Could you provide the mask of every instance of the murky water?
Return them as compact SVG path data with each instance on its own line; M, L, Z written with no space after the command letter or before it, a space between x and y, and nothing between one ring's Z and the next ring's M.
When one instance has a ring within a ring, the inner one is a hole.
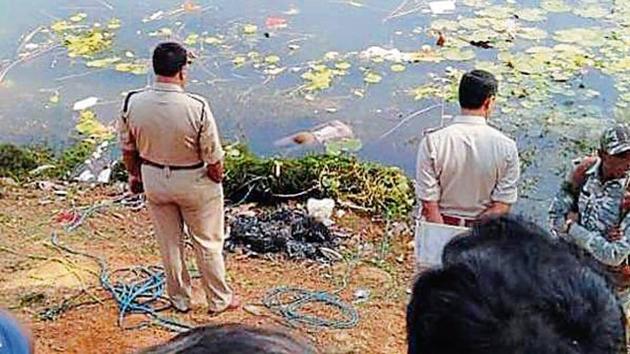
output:
M423 85L434 85L447 91L454 79L449 79L446 68L466 70L482 65L499 71L504 99L493 122L516 138L527 160L524 176L525 197L517 209L540 220L558 182L560 168L571 158L580 153L569 140L595 137L605 122L621 115L625 102L614 108L627 86L625 67L609 69L606 63L625 60L629 41L626 24L615 16L630 6L629 1L457 1L455 13L432 15L428 1L374 0L278 0L270 1L242 0L189 2L158 0L135 2L120 0L27 0L19 2L0 0L0 61L0 69L18 60L21 40L39 26L48 26L81 12L88 16L77 25L107 24L113 18L120 19L111 47L89 58L71 58L63 45L11 67L0 87L0 142L45 143L61 147L76 138L74 131L78 114L71 109L76 101L95 95L100 101L93 109L104 124L116 118L123 92L146 85L153 77L115 71L112 66L92 69L85 64L90 60L116 57L135 62L148 59L155 44L166 39L186 40L199 56L191 68L189 90L208 97L225 139L246 141L258 154L300 155L307 151L301 148L277 149L272 142L286 135L336 118L351 125L364 145L358 153L363 158L396 165L413 175L415 160L415 146L424 129L440 125L442 109L436 109L406 122L387 136L383 135L415 111L444 102L434 95L414 98L413 89ZM403 59L404 71L387 58L365 58L360 53L373 46L413 53L439 52L443 59L439 63L421 60L415 64ZM352 66L333 74L329 88L310 91L304 74L323 64L332 69L341 62ZM605 42L591 46L572 39L573 32L558 38L558 31L575 28L601 28ZM545 47L544 70L536 70L540 53L532 49L526 60L498 58L501 52L524 56L532 47ZM566 53L567 48L557 48L558 43L585 50L586 63L567 55L559 59L547 53ZM430 30L432 25L446 34L449 53L435 46L436 36ZM445 114L457 114L456 102L448 99L444 104ZM470 40L489 41L493 48L485 49L470 45ZM375 73L380 80L366 80L368 73ZM536 9L533 14L520 12L524 9ZM436 23L451 20L444 28ZM469 19L488 19L473 24ZM151 35L160 31L168 36ZM435 78L445 78L441 84Z

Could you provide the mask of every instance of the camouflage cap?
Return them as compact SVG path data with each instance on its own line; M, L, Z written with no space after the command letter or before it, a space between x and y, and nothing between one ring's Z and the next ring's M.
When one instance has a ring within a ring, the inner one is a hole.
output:
M630 151L630 127L625 124L616 124L616 125L605 130L600 141L601 145L601 149L605 151L608 155L615 155Z

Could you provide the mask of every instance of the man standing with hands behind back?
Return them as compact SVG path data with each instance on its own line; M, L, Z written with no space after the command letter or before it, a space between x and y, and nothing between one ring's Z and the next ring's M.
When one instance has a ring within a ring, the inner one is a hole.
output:
M153 68L157 77L153 86L129 93L124 100L119 127L124 162L129 174L129 182L132 192L146 191L148 209L153 222L164 266L168 295L177 311L187 312L191 307L192 282L185 262L184 223L188 226L210 313L216 313L239 307L239 302L226 282L223 254L224 230L223 190L221 184L223 177L223 152L214 118L207 102L203 97L185 92L189 59L188 51L178 43L169 42L158 44L153 54Z
M492 74L482 70L474 70L463 75L459 89L460 115L454 117L452 124L426 135L420 144L417 169L417 196L422 205L422 215L427 222L457 226L468 227L481 218L488 216L508 213L517 199L517 185L520 173L518 152L515 142L487 124L493 110L498 87L497 81Z

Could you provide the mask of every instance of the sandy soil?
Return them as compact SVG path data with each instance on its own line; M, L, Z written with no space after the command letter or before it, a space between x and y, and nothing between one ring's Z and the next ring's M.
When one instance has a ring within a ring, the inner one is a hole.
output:
M58 232L61 243L72 248L105 257L111 269L140 265L159 265L159 255L146 210L136 212L119 205L109 207L87 219L81 228L71 233L64 232L58 218L60 214L73 208L111 199L117 192L113 189L79 189L69 186L67 195L63 196L34 187L5 187L0 188L0 307L9 308L32 330L37 353L131 353L141 348L165 341L175 334L155 326L137 330L123 330L117 325L118 308L98 286L98 265L86 258L67 254L51 247L50 238L52 231ZM282 320L260 306L260 313L254 314L243 309L211 317L204 311L203 296L196 281L194 295L196 307L185 316L169 310L164 315L195 325L214 323L241 322L259 326L277 326L310 339L320 348L329 353L406 353L404 314L413 265L410 233L403 227L385 233L384 223L350 212L336 219L337 226L347 232L342 251L349 259L329 266L309 261L291 261L281 257L253 258L237 253L227 253L227 264L231 283L246 305L259 305L266 291L277 286L285 285L339 292L343 299L351 303L358 288L370 291L368 300L354 305L360 313L360 323L355 329L313 331L306 328L292 329L284 325ZM68 310L52 321L42 321L37 314L79 293L84 289L102 302ZM136 315L125 319L128 325L147 319Z

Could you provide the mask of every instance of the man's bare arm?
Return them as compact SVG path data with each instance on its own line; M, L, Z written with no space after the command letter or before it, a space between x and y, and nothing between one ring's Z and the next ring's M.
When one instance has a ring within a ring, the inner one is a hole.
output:
M478 218L480 219L490 217L503 215L509 213L511 209L511 205L501 202L492 202L492 205L485 210L480 214Z
M422 205L422 215L428 223L429 222L441 224L444 224L444 221L439 209L439 204L435 201L421 201Z

